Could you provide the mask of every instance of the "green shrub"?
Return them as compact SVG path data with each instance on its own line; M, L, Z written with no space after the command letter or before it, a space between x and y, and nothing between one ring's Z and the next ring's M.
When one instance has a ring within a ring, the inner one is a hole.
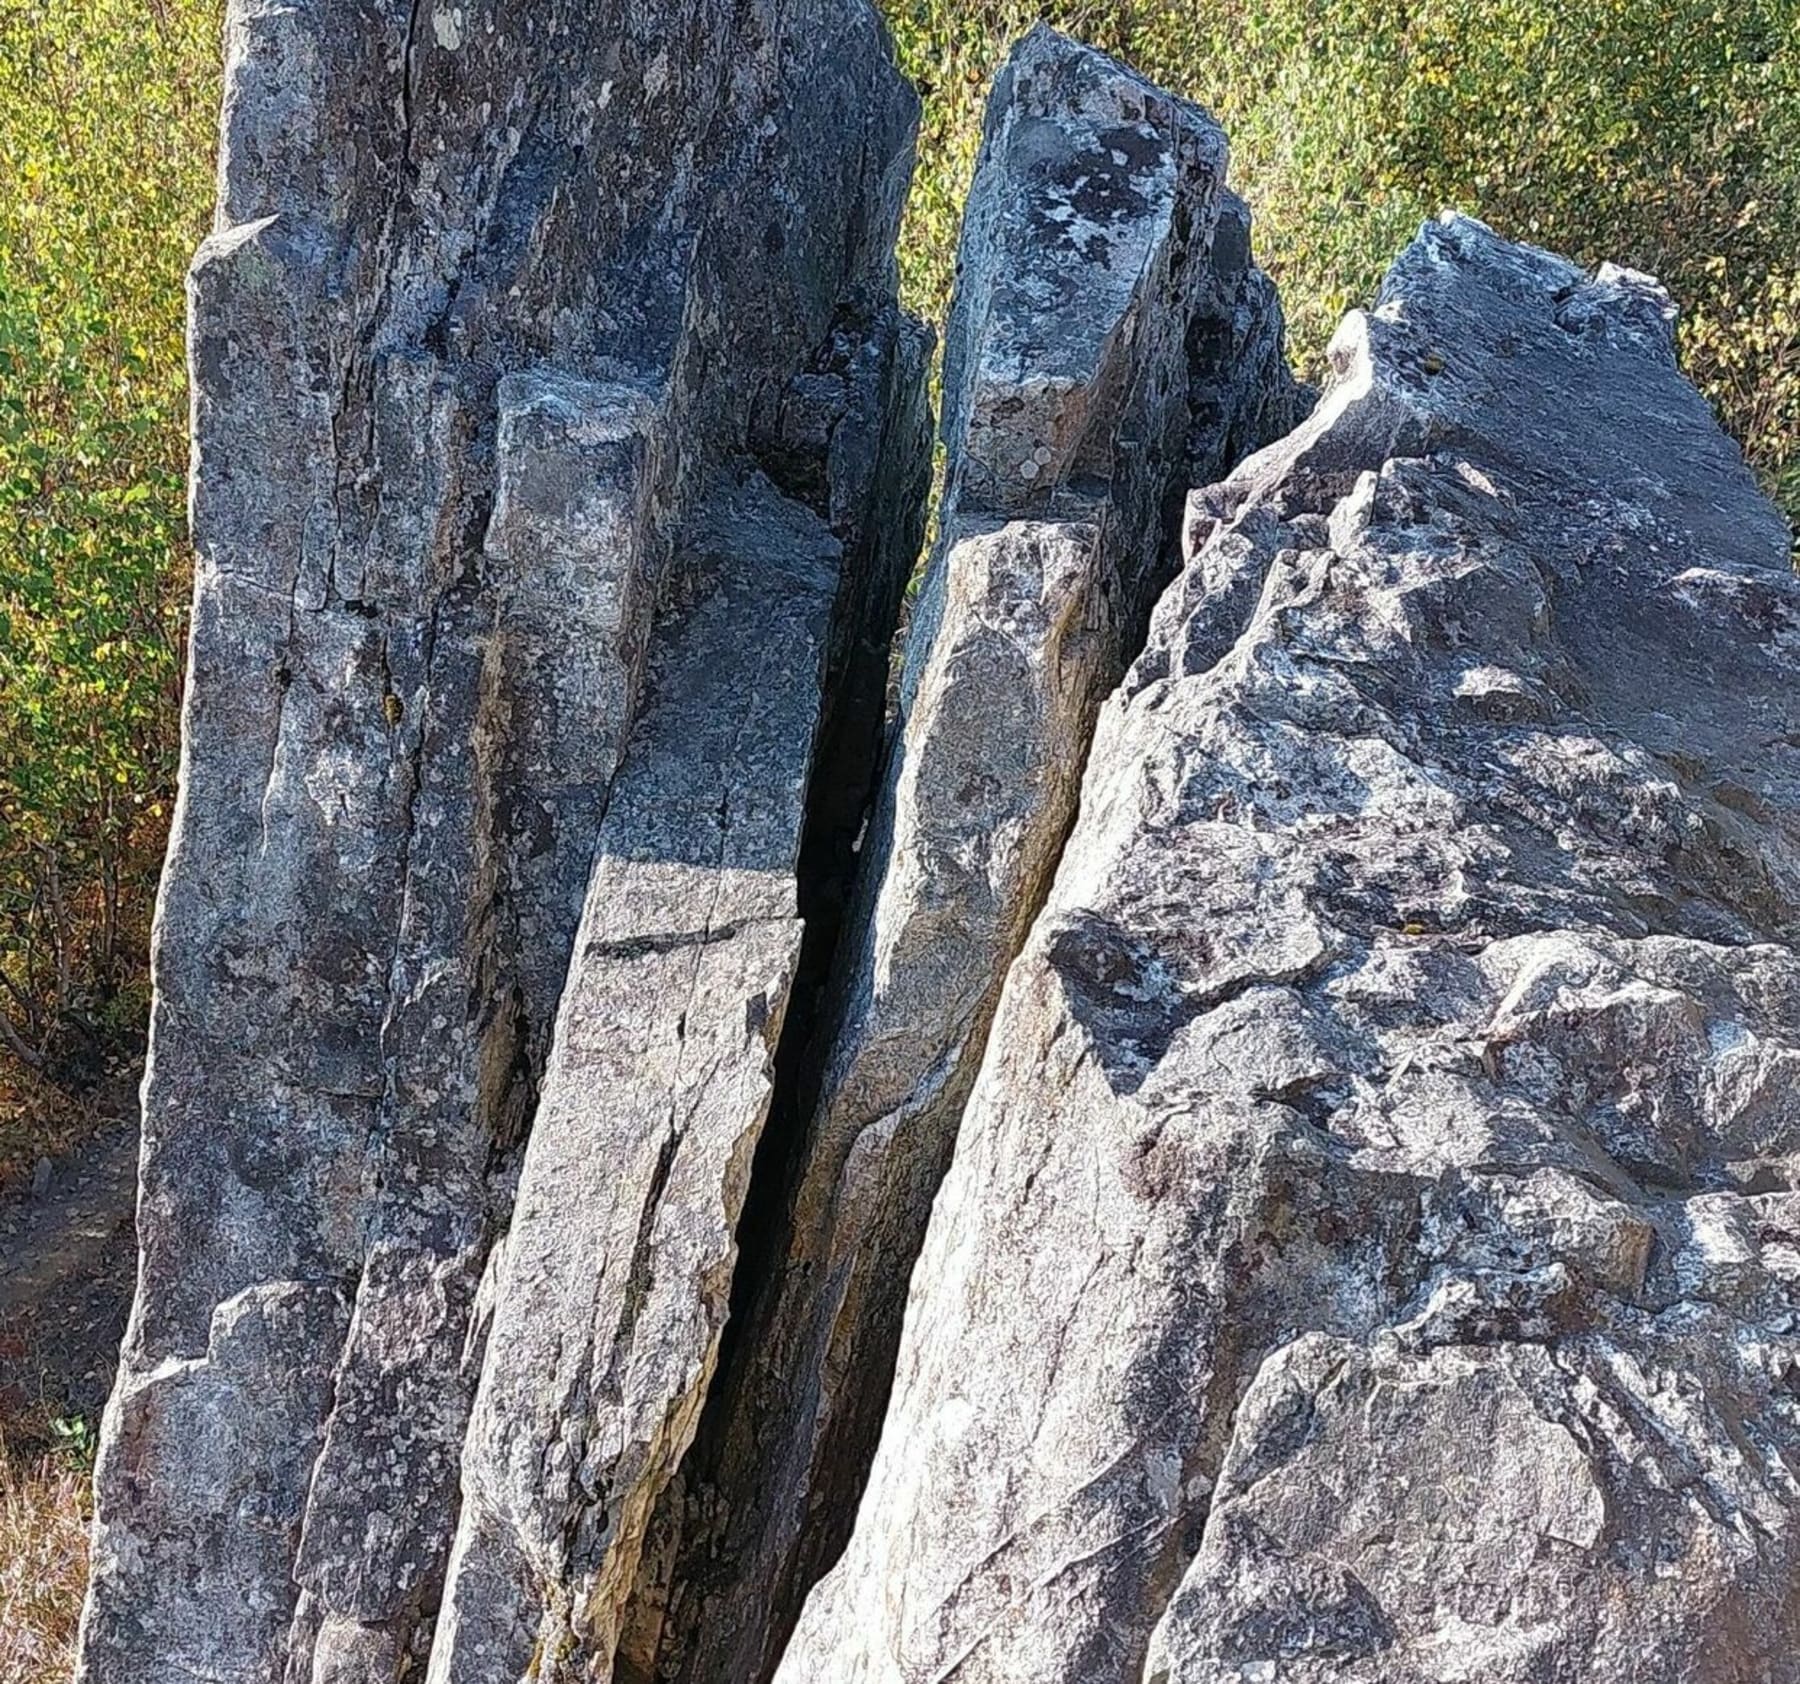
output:
M1343 311L1366 298L1416 223L1447 205L1470 210L1502 230L1590 262L1608 258L1659 274L1683 306L1682 347L1687 367L1791 513L1800 514L1800 6L1784 0L1323 0L1052 0L1043 14L1208 106L1232 135L1234 182L1257 211L1260 256L1281 285L1297 357L1313 371ZM927 314L940 314L950 283L957 206L972 166L985 78L1039 8L995 0L890 0L889 14L903 62L926 93L920 167L903 254L909 299Z
M50 1068L105 1035L110 1014L137 1015L143 931L174 778L184 567L185 386L182 343L183 267L207 220L219 50L217 10L211 0L0 0L0 992L0 1039L28 1063Z

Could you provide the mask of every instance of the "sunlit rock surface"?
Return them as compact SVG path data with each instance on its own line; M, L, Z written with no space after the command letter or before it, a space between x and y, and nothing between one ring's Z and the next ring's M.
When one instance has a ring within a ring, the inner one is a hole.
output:
M1667 299L1649 280L1611 269L1594 276L1452 217L1426 228L1333 346L1334 380L1308 423L1190 504L1187 567L1158 607L1148 647L1102 716L1074 829L1045 911L1011 972L912 1288L893 1399L849 1552L813 1595L778 1675L783 1684L1087 1684L1094 1680L1741 1681L1794 1678L1800 1274L1800 968L1792 949L1800 858L1800 606L1783 526L1673 360Z
M658 1634L662 1676L762 1684L777 1659L799 1599L842 1549L880 1425L911 1270L986 1039L1001 981L1041 903L1070 824L1096 713L1142 637L1183 493L1291 426L1301 401L1283 356L1280 306L1250 259L1247 212L1225 189L1226 137L1211 119L1095 51L1041 27L1021 43L995 80L964 226L945 352L946 485L937 547L921 583L898 681L898 707L881 792L860 857L856 899L799 1098L805 1124L797 1186L684 1483L663 1522L674 1606Z
M181 798L159 912L140 1210L141 1280L98 1467L98 1522L79 1676L93 1683L389 1680L423 1664L459 1506L459 1459L487 1318L472 1314L493 1240L505 1224L612 781L660 658L725 574L767 630L804 623L796 672L769 704L782 751L760 768L691 745L700 778L731 778L746 809L767 804L790 830L821 714L857 785L879 724L880 664L917 537L924 454L921 335L895 312L893 245L916 111L873 14L857 0L746 8L316 0L276 8L241 0L230 8L218 219L192 270L196 589ZM705 860L712 836L638 829L629 845ZM765 862L792 894L793 836L771 836ZM720 482L750 483L769 462L746 528ZM766 1052L756 1037L735 1080L754 1087ZM752 720L763 702L751 687L720 702ZM590 1115L592 1152L624 1154ZM716 859L692 877L697 902L717 879Z
M1332 346L1333 378L1309 416L1214 122L1097 52L1038 29L998 76L966 217L944 363L946 487L890 695L889 649L923 529L930 335L896 306L894 247L917 107L864 0L592 6L233 0L216 225L191 275L196 588L180 802L159 911L139 1214L140 1285L103 1436L79 1684L1473 1684L1796 1684L1800 1260L1800 602L1784 527L1673 360L1670 301L1646 276L1576 268L1453 215L1425 228Z

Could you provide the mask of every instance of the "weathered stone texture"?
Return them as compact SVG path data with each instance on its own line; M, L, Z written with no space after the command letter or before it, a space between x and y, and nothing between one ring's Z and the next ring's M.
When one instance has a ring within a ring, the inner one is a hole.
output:
M796 380L849 370L819 401L832 447L813 494L859 567L820 638L841 691L855 650L885 644L903 568L873 534L917 528L920 337L896 319L892 246L916 114L872 12L853 0L784 7L413 4L408 0L235 0L230 9L218 222L191 275L196 593L180 804L159 913L140 1216L141 1282L98 1467L98 1522L79 1676L106 1684L195 1678L321 1684L392 1678L425 1650L457 1507L457 1464L481 1347L470 1316L530 1120L607 793L634 718L659 615L696 587L670 558L727 542L696 530L708 485L752 471L759 409ZM830 703L839 735L872 732L865 699Z
M728 1304L734 1231L770 1094L769 1070L800 945L794 876L839 551L823 522L763 484L702 508L698 524L714 554L689 558L692 600L652 670L649 701L610 801L498 1279L497 1301L464 1462L460 1529L430 1677L450 1681L508 1678L585 1679L608 1669L649 1512L690 1440Z
M1309 422L1191 503L1188 566L1158 608L1148 648L1102 716L1075 826L1047 906L1011 974L914 1280L892 1403L850 1550L813 1594L778 1674L781 1684L1074 1684L1316 1680L1742 1684L1793 1679L1800 1506L1795 1177L1800 1171L1800 916L1800 602L1784 528L1672 358L1666 297L1644 278L1607 268L1594 277L1454 216L1426 228L1333 346L1335 379Z
M1297 395L1282 354L1279 306L1249 259L1247 215L1221 190L1227 146L1216 123L1097 52L1040 27L1022 42L996 78L964 227L945 355L947 478L938 543L913 613L885 779L859 860L857 897L800 1095L807 1108L797 1193L682 1486L671 1497L660 1567L674 1575L674 1611L658 1635L660 1676L757 1684L771 1673L800 1598L843 1546L880 1423L909 1276L984 1043L1001 979L1041 902L1070 821L1094 719L1150 609L1171 498L1291 425Z
M1673 360L1669 299L1645 276L1576 268L1453 215L1425 228L1332 346L1333 380L1309 416L1212 120L1046 28L1028 35L997 79L963 233L945 360L947 488L883 737L891 635L921 535L930 336L895 305L894 243L916 109L864 2L231 0L217 223L191 273L196 585L180 802L158 916L136 1302L103 1435L81 1684L1385 1684L1800 1684L1800 600L1785 529Z

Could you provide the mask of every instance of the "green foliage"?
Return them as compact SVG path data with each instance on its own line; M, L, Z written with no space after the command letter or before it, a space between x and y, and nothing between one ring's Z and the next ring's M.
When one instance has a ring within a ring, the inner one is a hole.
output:
M182 342L182 270L207 217L219 47L217 9L211 0L0 0L0 990L0 1038L25 1061L46 1067L103 1030L109 1005L142 969L138 949L165 812L173 793L184 574L185 389Z
M1387 264L1421 220L1447 205L1470 210L1502 230L1590 262L1606 258L1659 274L1682 305L1685 364L1791 512L1800 513L1800 13L1794 0L1369 0L1049 0L1041 15L1123 57L1214 111L1232 136L1234 182L1258 213L1259 253L1281 285L1297 356L1314 370L1343 311L1372 294ZM985 78L1040 8L1007 0L888 0L901 60L926 92L920 168L903 249L904 279L914 307L938 316L949 290L957 206L972 166Z
M49 1420L49 1427L55 1452L84 1470L91 1471L97 1448L97 1435L93 1422L84 1415L56 1415Z

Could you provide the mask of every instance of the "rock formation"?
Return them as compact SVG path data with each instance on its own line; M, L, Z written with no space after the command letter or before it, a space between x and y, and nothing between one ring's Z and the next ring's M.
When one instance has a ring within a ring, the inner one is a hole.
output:
M803 1100L810 1110L796 1195L681 1488L671 1495L662 1565L679 1589L656 1638L658 1677L763 1681L774 1667L798 1598L842 1549L878 1431L910 1273L981 1054L1000 983L1040 905L1069 825L1098 706L1120 677L1161 583L1166 508L1292 424L1298 397L1282 356L1279 306L1249 257L1246 211L1223 190L1227 142L1215 122L1096 52L1040 27L1023 41L995 80L963 230L945 353L947 475L936 550L924 574L899 675L895 734Z
M140 1209L141 1282L104 1437L82 1679L339 1683L400 1677L428 1648L455 1518L464 1427L491 1304L509 1352L584 1282L481 1280L507 1213L598 838L617 898L594 909L574 998L616 1006L625 982L601 954L693 936L696 952L664 958L672 991L643 1000L641 1102L586 1091L593 1054L565 1034L544 1155L581 1150L628 1176L653 1119L699 1056L726 1060L733 1128L753 1136L764 1035L697 1021L687 1063L671 1050L674 971L741 951L772 1025L780 1023L801 794L821 713L820 778L864 791L882 684L867 652L885 650L916 540L925 466L921 334L896 317L893 248L917 108L861 0L752 8L319 0L275 8L240 0L230 10L218 221L192 272L197 584L181 798L159 912ZM684 773L661 737L710 704L720 716ZM740 651L749 598L772 657L796 663L776 681ZM532 1205L516 1241L522 1268L544 1250ZM594 1310L596 1383L616 1349ZM607 795L628 738L636 745L606 828ZM604 1244L610 1215L598 1204L573 1213Z
M461 1521L431 1675L449 1681L523 1677L536 1658L540 1675L586 1677L609 1666L646 1518L689 1440L726 1310L734 1228L770 1095L768 1073L799 954L795 866L838 552L824 522L767 490L751 490L708 511L716 548L703 588L649 679L652 698L611 795L502 1263L484 1370L464 1459ZM754 616L758 637L739 635Z
M1783 527L1673 361L1667 297L1641 275L1576 268L1453 216L1425 230L1333 344L1334 382L1307 423L1190 504L1186 569L1159 606L1147 648L1101 717L1074 830L1047 905L1011 973L914 1281L893 1399L852 1544L812 1597L778 1675L783 1684L1310 1681L1793 1680L1799 1467L1800 995L1800 602Z
M196 592L181 801L159 910L135 1306L103 1438L81 1684L1323 1684L1800 1684L1800 958L1800 601L1784 529L1673 360L1670 300L1643 275L1581 271L1454 215L1426 228L1332 345L1333 379L1309 416L1213 121L1096 52L1036 30L998 76L965 223L944 364L945 491L886 719L889 649L924 522L927 333L896 306L894 246L916 112L866 0L747 7L231 0L218 225L193 268Z

